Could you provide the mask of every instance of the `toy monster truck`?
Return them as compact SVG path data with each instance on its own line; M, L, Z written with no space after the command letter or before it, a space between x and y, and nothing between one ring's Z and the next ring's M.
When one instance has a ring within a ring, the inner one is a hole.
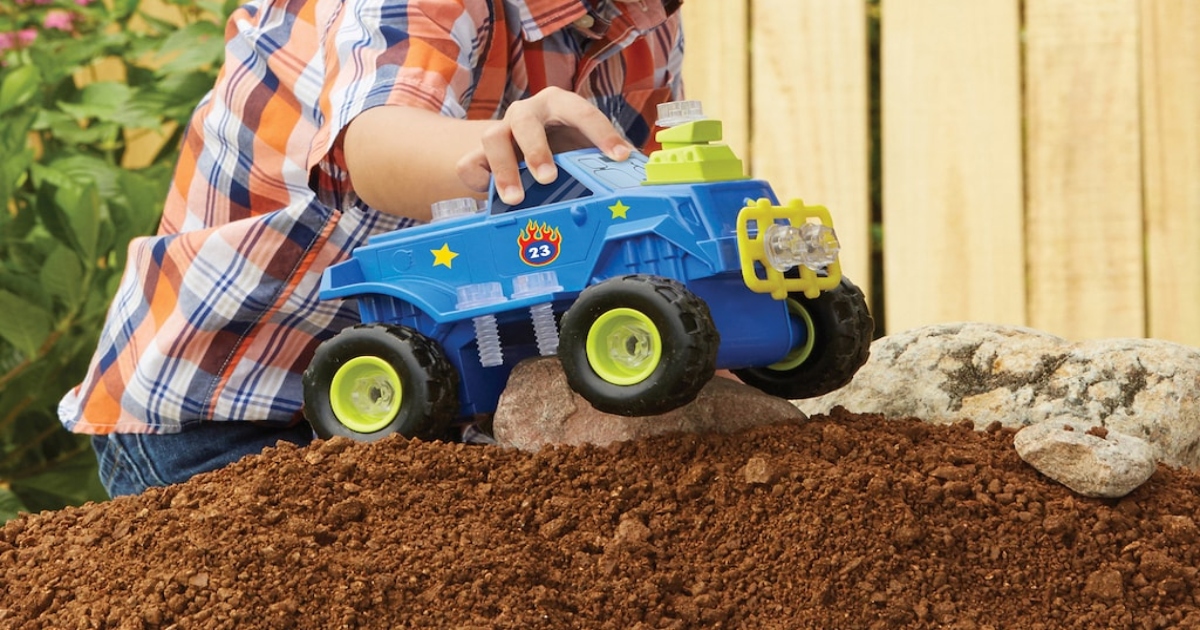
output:
M362 322L321 343L305 375L305 410L318 435L374 440L396 432L408 437L444 437L455 420L493 412L513 366L527 357L558 354L571 387L601 411L632 416L661 414L692 401L718 368L731 370L747 384L791 400L821 395L846 384L866 360L874 326L861 291L841 275L837 244L828 210L796 201L781 206L767 182L744 177L741 161L720 140L721 122L700 117L698 103L685 101L660 106L660 151L615 163L593 148L558 154L558 179L544 186L523 169L525 200L508 206L493 191L482 212L471 198L435 204L433 222L377 236L324 273L322 299L356 299Z

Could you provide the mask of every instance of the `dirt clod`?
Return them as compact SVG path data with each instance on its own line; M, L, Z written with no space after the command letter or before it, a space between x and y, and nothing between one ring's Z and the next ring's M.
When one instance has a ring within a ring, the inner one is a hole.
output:
M1121 500L1081 498L1023 464L1012 447L1013 431L993 426L984 431L836 412L797 424L757 428L744 433L664 436L606 447L547 448L536 453L394 439L368 444L333 439L304 449L280 447L178 486L96 505L20 517L0 530L0 628L542 628L1200 628L1199 474L1161 467L1145 485Z

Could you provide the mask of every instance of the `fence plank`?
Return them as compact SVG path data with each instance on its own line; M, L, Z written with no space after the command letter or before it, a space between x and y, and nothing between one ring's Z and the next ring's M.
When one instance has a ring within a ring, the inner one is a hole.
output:
M882 5L882 156L886 329L890 333L929 323L964 320L1025 324L1025 289L1023 248L1019 20L1018 0L889 0Z
M1152 337L1200 346L1200 38L1200 4L1192 0L1144 0L1142 16L1142 81L1143 141L1148 279L1148 334Z
M870 258L869 80L866 3L862 0L755 0L752 5L751 103L753 174L769 181L782 200L799 197L809 203L827 206L832 212L843 249L843 272L868 293L871 285Z
M724 140L744 161L750 163L749 130L750 121L749 104L749 77L748 12L749 0L719 0L721 1L685 2L681 7L686 49L683 71L687 98L703 101L704 113L723 121Z
M1027 233L1030 277L1030 325L1075 339L1145 334L1138 78L1138 5L1130 0L1026 0L1026 104L1028 199Z

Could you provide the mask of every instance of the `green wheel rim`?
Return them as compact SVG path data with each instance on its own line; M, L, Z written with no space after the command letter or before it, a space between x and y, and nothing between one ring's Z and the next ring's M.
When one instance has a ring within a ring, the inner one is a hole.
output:
M662 357L662 341L658 329L647 315L637 310L629 308L617 308L604 313L593 323L588 332L586 343L586 353L589 363L598 376L612 384L626 386L640 383L649 377L659 365Z
M339 368L329 384L330 405L338 421L349 429L359 433L373 433L386 427L393 421L400 409L402 400L402 383L399 375L393 366L381 358L370 356L352 358Z
M768 369L780 371L787 371L798 367L808 359L813 349L815 342L815 326L809 313L796 299L788 298L787 303L788 309L791 314L797 316L802 320L807 332L805 343L792 349L782 360L769 366Z

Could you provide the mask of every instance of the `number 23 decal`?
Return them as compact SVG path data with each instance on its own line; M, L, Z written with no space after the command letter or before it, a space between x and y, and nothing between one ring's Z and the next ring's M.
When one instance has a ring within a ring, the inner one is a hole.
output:
M554 261L559 256L562 237L558 227L552 227L545 223L536 223L531 219L527 225L520 233L517 240L522 261L528 265L537 267L546 265Z

